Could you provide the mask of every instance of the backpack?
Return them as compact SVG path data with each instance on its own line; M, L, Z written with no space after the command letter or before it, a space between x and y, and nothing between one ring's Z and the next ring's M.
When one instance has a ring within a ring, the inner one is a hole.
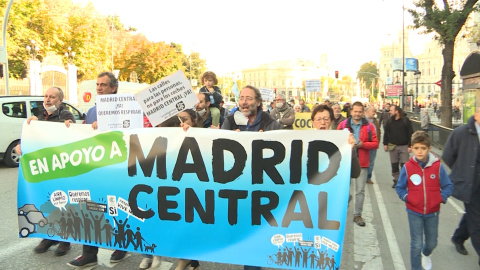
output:
M351 124L349 120L351 118L347 118L347 119L343 121L340 123L341 127L341 129L348 128L351 133L353 133L353 130L351 128ZM370 125L370 123L367 123L368 139L370 141L372 141L372 133ZM363 120L362 118L362 122L366 120Z

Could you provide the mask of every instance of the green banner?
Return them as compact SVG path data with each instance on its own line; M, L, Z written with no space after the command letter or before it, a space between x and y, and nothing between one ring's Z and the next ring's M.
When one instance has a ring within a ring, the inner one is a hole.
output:
M37 183L48 180L52 180L60 178L77 176L88 172L94 169L120 163L126 161L127 157L127 148L126 143L123 139L123 133L119 131L115 131L105 133L83 140L59 146L41 149L24 155L20 160L23 170L24 177L28 182Z

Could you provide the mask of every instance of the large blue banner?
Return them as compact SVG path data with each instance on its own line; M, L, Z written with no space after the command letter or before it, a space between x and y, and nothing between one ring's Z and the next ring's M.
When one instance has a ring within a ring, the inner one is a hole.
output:
M38 237L165 256L244 265L251 265L289 269L329 269L340 265L349 191L351 158L351 146L347 144L348 131L302 131L240 132L190 128L186 133L180 128L157 128L96 132L88 125L73 125L69 128L59 123L32 121L30 125L24 124L22 136L22 153L18 184L18 209L19 231L21 237Z

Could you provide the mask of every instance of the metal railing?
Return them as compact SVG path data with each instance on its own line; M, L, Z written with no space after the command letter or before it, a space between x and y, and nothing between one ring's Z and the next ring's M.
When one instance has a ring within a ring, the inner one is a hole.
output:
M432 141L433 146L437 147L435 148L443 149L450 134L453 130L452 128L448 128L440 125L438 124L430 123L429 126L428 133ZM421 123L418 119L417 113L417 115L412 113L407 113L408 116L412 124L413 131L421 130Z

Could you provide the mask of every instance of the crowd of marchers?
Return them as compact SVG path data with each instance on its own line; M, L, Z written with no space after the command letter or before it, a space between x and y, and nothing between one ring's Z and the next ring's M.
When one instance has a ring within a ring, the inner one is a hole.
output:
M414 132L410 120L402 109L395 103L376 103L348 102L343 104L333 103L328 100L317 104L307 103L302 99L288 101L284 95L276 94L272 103L264 108L261 93L256 87L246 85L241 89L234 108L230 110L223 107L224 101L215 73L207 70L200 79L204 86L197 93L198 102L194 108L187 109L157 126L162 127L200 128L221 129L239 132L265 132L282 129L293 129L296 113L309 113L314 130L340 130L347 129L350 133L348 141L352 148L352 159L351 182L354 194L349 196L349 203L354 196L352 221L363 228L366 224L362 216L366 184L376 184L371 180L378 146L383 144L383 150L389 153L391 166L392 184L401 199L406 202L411 239L410 255L412 269L432 269L431 254L437 244L440 206L451 194L465 203L465 213L452 239L457 251L464 255L468 253L463 244L470 237L476 252L480 255L480 202L480 153L479 149L480 127L480 108L470 119L467 124L453 131L445 147L442 158L451 170L450 176L440 162L440 158L430 153L431 141L427 132L430 119L427 111L421 116L422 130ZM72 114L62 106L63 90L53 86L44 93L44 109L27 120L62 122L67 126L76 121ZM98 75L96 87L97 95L117 94L119 81L111 72L103 72ZM96 266L98 247L84 245L82 254L66 265L79 269ZM33 249L37 253L45 253L51 246L56 246L55 255L60 256L65 255L70 249L70 243L44 239ZM160 256L143 255L139 269L154 269L159 267L162 261ZM200 263L194 258L178 259L175 270L192 269L200 269ZM88 110L84 124L88 124L97 130L97 115L95 106ZM115 250L111 256L111 262L119 262L126 256L127 251ZM147 117L144 117L144 127L152 127ZM244 266L244 269L262 269L256 266ZM20 144L16 150L21 153Z

